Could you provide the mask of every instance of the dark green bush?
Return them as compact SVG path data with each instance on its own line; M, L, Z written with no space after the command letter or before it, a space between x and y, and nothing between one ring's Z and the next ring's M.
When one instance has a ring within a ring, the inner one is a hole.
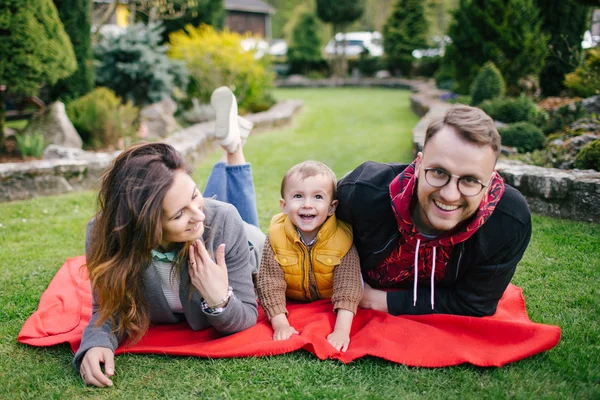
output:
M572 123L586 115L586 111L581 101L564 105L555 110L547 112L548 118L545 124L543 124L542 129L546 135L560 131Z
M474 79L484 63L491 61L498 67L506 81L508 93L519 93L518 83L520 79L532 75L537 75L542 68L548 51L548 36L541 32L541 20L538 9L531 0L461 0L453 13L453 21L447 32L453 42L445 50L444 61L452 66L453 77L458 82L457 91L462 94L467 94Z
M600 138L589 143L582 148L577 155L575 162L575 166L580 169L593 169L600 172Z
M415 68L415 75L423 77L434 77L435 73L440 69L442 56L433 56L431 57L423 57L419 59L416 63Z
M487 62L481 69L477 75L471 86L471 97L472 105L477 105L486 100L503 97L506 90L506 85L501 73L496 67L493 62Z
M524 96L516 98L497 98L485 101L478 106L494 119L506 123L512 123L526 121L541 126L546 122L547 118L546 112L538 108L535 102Z
M519 122L510 125L504 128L498 129L501 136L502 145L516 147L519 152L530 152L544 147L545 141L545 136L540 128L528 122Z
M442 90L455 91L457 87L457 83L454 78L454 74L452 68L449 64L444 62L442 58L441 65L437 71L434 75L435 82L437 87Z
M119 139L132 138L137 130L136 121L140 111L129 101L125 104L121 104L121 99L109 88L99 87L82 97L70 103L67 107L67 115L86 144L94 148L103 148L109 146L117 146Z

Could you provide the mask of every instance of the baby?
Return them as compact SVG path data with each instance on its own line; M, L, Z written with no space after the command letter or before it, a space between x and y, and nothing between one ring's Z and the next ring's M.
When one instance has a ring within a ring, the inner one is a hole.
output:
M337 314L335 328L326 338L337 350L346 351L350 342L350 333L352 321L362 294L362 281L358 254L354 246L351 227L345 223L337 220L334 214L338 202L336 198L336 177L332 170L323 163L315 161L306 161L292 167L285 175L282 181L280 206L282 213L275 215L272 219L263 251L257 286L258 296L274 330L273 340L285 340L297 332L287 320L286 297L294 300L309 301L331 298L334 310Z

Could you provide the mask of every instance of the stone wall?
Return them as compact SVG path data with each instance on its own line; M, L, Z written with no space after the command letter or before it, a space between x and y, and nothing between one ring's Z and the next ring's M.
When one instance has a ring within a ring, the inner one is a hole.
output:
M533 166L514 161L500 159L496 168L506 183L518 189L527 199L531 211L545 215L600 223L600 172L589 170L565 170ZM440 100L442 93L432 85L421 83L411 97L411 108L421 119L413 129L413 146L415 153L422 149L426 130L432 118L445 112L451 105Z
M39 196L57 194L81 190L97 189L100 177L119 152L106 153L90 152L77 149L68 149L57 147L52 151L45 153L52 154L54 159L48 159L19 163L0 163L0 202L26 199ZM217 148L219 144L211 137L214 130L214 122L207 122L192 126L177 132L161 141L173 146L184 155L191 164L195 163ZM295 113L299 111L303 105L301 101L289 100L277 104L267 111L244 116L254 123L253 134L290 123Z

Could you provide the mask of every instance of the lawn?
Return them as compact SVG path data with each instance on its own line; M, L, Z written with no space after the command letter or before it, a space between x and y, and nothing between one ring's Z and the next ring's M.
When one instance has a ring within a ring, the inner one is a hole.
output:
M598 225L535 216L532 242L512 281L524 290L530 318L536 322L560 325L563 331L560 343L552 350L500 368L479 368L467 365L435 369L411 368L371 358L344 365L336 361L319 361L311 354L300 352L267 358L213 360L180 357L120 355L116 359L115 388L103 389L85 387L71 366L72 353L68 347L34 348L16 343L16 337L23 323L36 308L40 296L65 258L83 253L85 224L94 212L95 193L85 192L0 204L0 255L2 270L0 277L0 398L235 398L478 398L600 398L600 237ZM245 149L247 157L253 164L262 228L266 228L271 215L278 211L280 179L288 167L304 159L318 159L330 165L340 177L364 160L391 161L411 161L411 130L418 119L409 111L408 92L382 89L320 89L316 90L276 90L277 98L297 98L305 101L304 109L289 128L251 136ZM200 186L219 155L215 154L197 167L194 176Z

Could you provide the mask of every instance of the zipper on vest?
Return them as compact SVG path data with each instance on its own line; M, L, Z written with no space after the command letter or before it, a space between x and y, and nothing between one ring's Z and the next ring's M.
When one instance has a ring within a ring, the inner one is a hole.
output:
M308 266L306 257L311 255L309 251L303 243L298 242L298 246L300 247L302 255L302 261L301 265L302 271L302 288L306 299L311 300L310 293L308 287L309 282L308 275ZM310 257L307 258L310 259Z

